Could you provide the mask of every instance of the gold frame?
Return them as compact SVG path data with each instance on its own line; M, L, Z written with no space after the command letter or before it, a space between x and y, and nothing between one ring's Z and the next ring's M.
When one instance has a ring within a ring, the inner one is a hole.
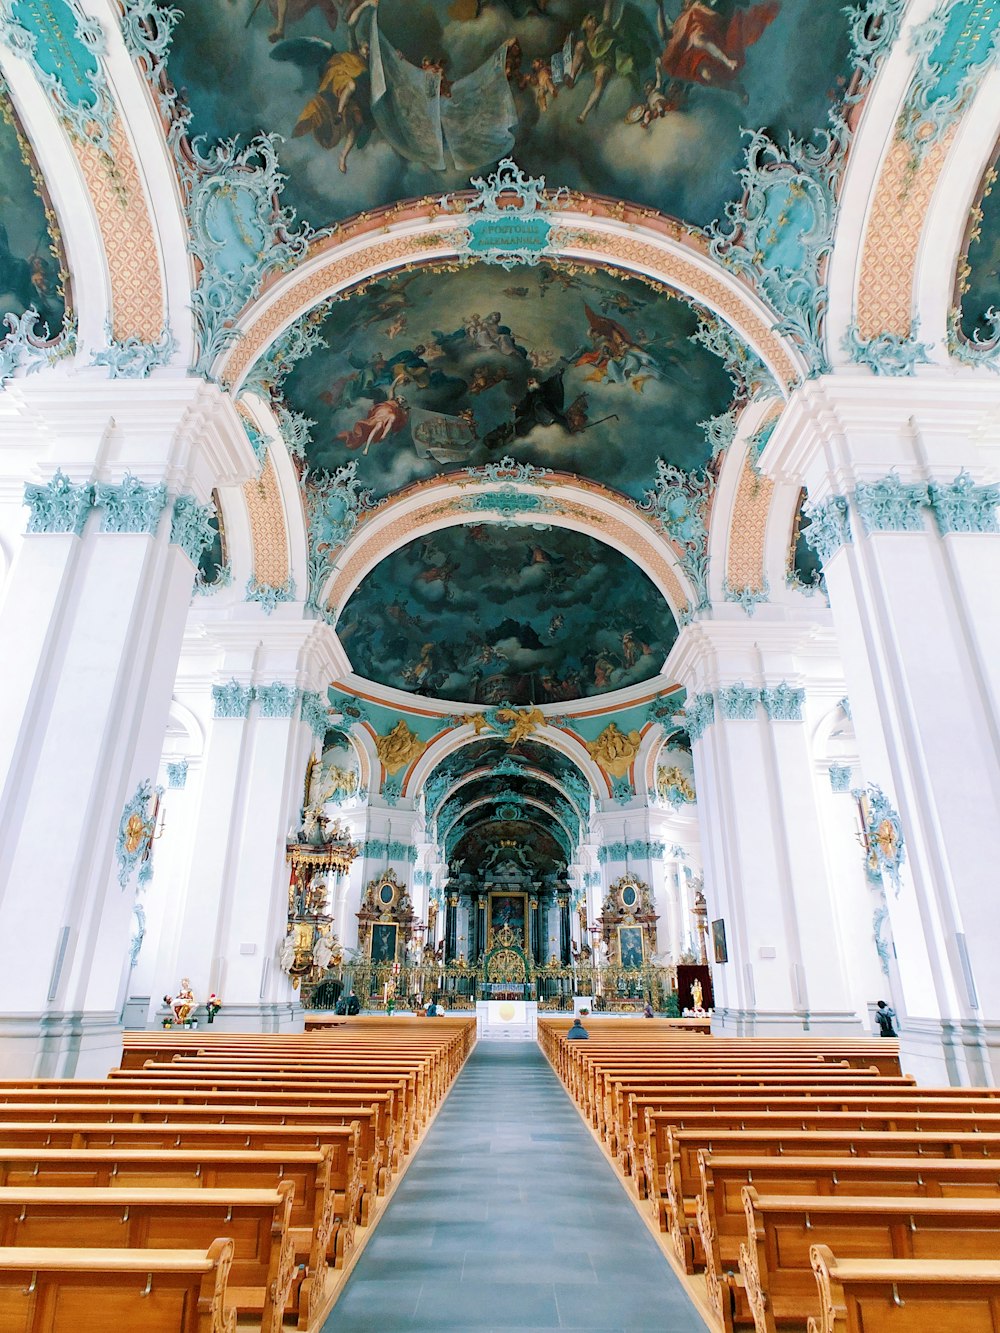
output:
M378 967L395 964L399 957L399 944L400 926L398 921L377 920L371 922L368 944L368 960L373 966ZM394 945L392 957L378 960L373 959L374 934L376 929L381 927L390 928L394 931Z
M487 918L487 936L486 951L491 950L494 946L493 903L494 898L503 898L507 899L518 898L522 900L523 906L523 935L520 946L526 955L530 953L529 893L520 891L491 890L488 895Z
M634 922L630 924L626 923L619 924L616 929L617 937L618 965L624 969L622 951L621 934L622 930L638 931L642 950L642 961L638 969L627 969L638 971L647 964L647 950L646 931L640 923Z

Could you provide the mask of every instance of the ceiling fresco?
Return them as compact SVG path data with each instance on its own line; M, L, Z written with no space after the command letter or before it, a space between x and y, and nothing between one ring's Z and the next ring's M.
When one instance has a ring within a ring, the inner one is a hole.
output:
M470 703L531 703L560 702L619 689L657 675L678 632L669 607L640 568L614 549L572 530L476 524L443 529L409 543L384 559L362 582L346 604L336 628L357 674L397 689Z
M61 244L54 216L48 208L41 191L41 177L9 102L0 85L0 318L8 314L20 316L30 307L34 307L52 337L61 329L65 310L65 268L61 255Z
M998 331L1000 303L1000 191L997 187L998 171L995 161L986 174L980 199L972 213L966 257L960 269L959 290L961 301L961 330L970 340L979 335L995 336Z
M849 72L848 20L840 0L431 0L183 0L170 58L171 77L194 111L193 132L217 139L269 130L285 137L278 156L290 179L283 199L316 227L395 201L455 190L512 152L531 175L545 174L550 184L624 198L699 224L709 223L735 194L744 127L768 127L777 141L821 127Z
M378 282L347 302L337 302L321 327L327 345L295 365L283 382L283 395L289 406L315 423L307 455L310 468L332 470L356 459L359 480L380 495L421 478L496 461L508 454L535 466L582 474L642 499L660 455L686 470L704 465L712 455L702 423L727 411L735 390L720 358L692 339L700 318L688 304L635 280L542 265L516 267L508 273L475 264L446 274L423 268Z
M471 813L468 821L462 820L448 836L446 852L453 869L459 859L463 859L473 866L483 863L497 847L506 845L517 849L518 853L540 868L566 865L568 849L564 843L559 826L553 823L547 828L531 819L504 820L495 818L486 807Z

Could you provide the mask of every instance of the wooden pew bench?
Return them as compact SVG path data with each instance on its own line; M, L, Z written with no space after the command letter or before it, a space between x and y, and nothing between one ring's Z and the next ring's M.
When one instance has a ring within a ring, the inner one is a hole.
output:
M907 1132L849 1131L837 1130L828 1132L768 1129L751 1132L744 1130L681 1129L670 1127L653 1203L663 1230L669 1230L674 1250L688 1271L693 1271L698 1203L701 1187L700 1154L707 1151L716 1156L770 1156L851 1158L858 1157L925 1157L929 1159L1000 1160L1000 1135L971 1132L958 1134L947 1131L915 1135Z
M306 1271L299 1297L300 1328L309 1326L321 1313L329 1283L328 1264L341 1268L354 1242L358 1177L348 1178L346 1191L336 1189L333 1148L329 1145L317 1150L267 1151L203 1151L106 1148L100 1149L70 1148L0 1149L0 1186L19 1188L87 1189L146 1189L275 1190L282 1180L293 1184L294 1192L289 1224L298 1269Z
M809 1319L808 1333L933 1333L1000 1333L1000 1261L951 1260L855 1260L835 1258L827 1245L812 1246L812 1260L817 1282L820 1314Z
M9 1103L0 1106L1 1123L10 1126L20 1123L50 1126L63 1122L103 1123L111 1127L129 1125L169 1125L176 1135L176 1146L204 1147L204 1137L182 1141L180 1134L185 1127L229 1126L245 1136L246 1147L265 1146L261 1135L268 1129L295 1128L305 1131L294 1140L301 1147L320 1146L331 1127L357 1125L363 1188L362 1210L367 1215L370 1195L384 1193L391 1175L392 1138L383 1132L384 1118L378 1105L299 1108L281 1107L270 1108L249 1104L198 1101L192 1104L180 1104L165 1100L108 1104L97 1102L73 1102L25 1104ZM93 1147L114 1141L114 1128L109 1128L110 1138L92 1142ZM0 1134L0 1146L13 1140ZM61 1146L64 1140L52 1140L53 1146ZM291 1137L275 1141L292 1143Z
M7 1333L86 1333L113 1329L133 1333L236 1333L236 1312L227 1298L227 1284L234 1248L231 1240L217 1239L205 1250L28 1247L0 1248L0 1327Z
M809 1252L813 1245L825 1244L840 1258L879 1259L996 1259L1000 1232L1000 1199L842 1197L760 1195L753 1185L743 1187L748 1236L740 1251L740 1271L757 1333L775 1333L779 1328L805 1331L809 1317L818 1316L817 1290Z
M1000 1198L1000 1161L941 1158L815 1157L725 1155L699 1152L701 1187L697 1208L697 1225L710 1304L727 1331L754 1323L738 1274L740 1245L747 1239L747 1220L742 1194L744 1186L753 1185L761 1196L780 1195L957 1198Z
M172 1249L208 1246L220 1234L234 1243L227 1295L239 1318L254 1317L263 1333L280 1333L283 1314L297 1275L290 1226L293 1185L283 1181L276 1190L261 1191L74 1189L0 1187L0 1243L3 1247L102 1246L120 1249Z

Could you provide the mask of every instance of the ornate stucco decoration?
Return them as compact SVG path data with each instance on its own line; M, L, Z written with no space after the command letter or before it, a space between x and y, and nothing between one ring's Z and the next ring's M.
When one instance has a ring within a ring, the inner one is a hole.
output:
M924 509L930 500L926 483L903 483L894 472L884 478L872 483L859 484L854 491L854 502L867 534L880 531L917 532L925 530Z
M842 347L855 363L866 367L878 375L893 376L910 375L917 364L926 364L930 362L929 352L933 344L924 344L917 340L920 321L913 319L908 334L903 335L888 331L881 332L869 338L863 337L857 324L852 324L844 335Z
M828 769L828 773L831 789L834 793L841 794L850 793L851 787L851 769L850 765L831 764Z
M406 861L415 864L418 854L416 848L399 840L393 839L389 840L377 838L368 838L362 846L363 853L367 859L385 859L391 861Z
M752 721L757 718L757 705L761 698L759 689L746 686L742 681L731 686L720 688L718 692L719 704L723 715L727 720Z
M245 598L249 602L255 602L260 604L265 614L269 615L273 613L279 603L293 601L296 595L295 580L289 576L282 584L276 585L258 582L254 575L247 581Z
M806 540L819 556L824 566L841 547L852 542L852 536L848 504L845 497L834 495L821 502L806 502L804 509L811 521L805 532Z
M973 368L984 368L994 373L1000 373L1000 311L991 305L985 312L986 329L976 328L968 338L960 328L961 312L957 306L949 312L947 328L947 347L950 355L964 365Z
M120 484L97 483L94 487L94 506L102 511L101 532L155 535L162 515L167 506L167 492L164 484L146 485L127 472Z
M130 800L125 804L119 824L116 845L116 858L118 865L118 881L121 888L125 889L132 874L141 863L147 861L151 855L158 805L164 791L146 779L139 784Z
M641 512L650 515L656 527L674 544L682 568L697 592L696 609L705 609L710 603L708 588L708 519L716 480L710 471L687 473L658 457L656 478L653 487L644 493L644 500L638 507Z
M757 398L764 399L780 396L780 389L771 372L757 354L729 324L708 311L704 311L697 329L691 336L691 341L705 347L721 359L727 372L736 386L739 397L743 399Z
M189 761L184 758L178 761L167 763L166 767L168 782L168 788L178 790L185 789L189 768Z
M212 685L213 705L213 717L217 719L227 719L244 718L248 716L251 703L254 697L254 690L252 686L245 686L233 679L227 683Z
M623 861L627 859L648 860L656 860L663 859L667 847L662 842L634 840L636 841L613 841L602 845L598 851L599 864L605 864L609 861Z
M168 364L179 345L170 330L165 328L155 342L145 342L135 335L130 335L122 339L115 338L113 327L109 322L106 326L107 347L95 354L92 360L92 365L108 367L109 378L146 378L154 368Z
M592 758L605 773L616 779L625 779L641 745L642 735L637 729L624 734L614 722L610 722L594 742L585 742L585 747Z
M967 471L962 471L951 484L931 482L928 487L930 506L940 533L944 535L957 532L974 533L996 533L1000 530L997 520L997 509L1000 504L1000 485L976 485Z
M533 522L539 516L563 514L564 510L562 505L548 497L521 491L512 486L506 486L500 489L462 496L450 502L450 508L471 513L487 513L495 515L501 527L512 527L526 519Z
M303 489L308 529L308 564L309 588L307 606L317 611L321 610L319 599L339 550L350 538L363 515L375 511L382 502L374 500L372 490L363 486L357 479L358 462L354 460L330 473L307 476Z
M259 685L255 687L255 696L260 716L266 718L289 718L293 716L298 698L298 692L295 687L281 682L277 682L267 685Z
M656 797L662 802L675 806L694 803L696 799L695 788L692 779L678 766L661 765L656 768Z
M748 616L753 615L757 605L768 602L770 594L769 581L765 578L759 588L755 588L749 585L734 588L727 577L724 581L723 592L724 600L740 605Z
M394 775L407 767L421 756L427 748L427 742L421 741L417 735L410 730L405 720L400 718L387 734L375 736L375 747L379 758L389 775Z
M898 896L900 889L899 871L905 859L905 844L899 815L879 786L869 783L866 788L851 791L860 804L865 838L866 870L870 873L888 875Z
M486 730L494 733L510 746L514 746L551 720L546 718L538 707L526 708L516 708L507 701L495 707L476 713L459 715L445 720L452 725L471 725L478 737Z
M76 348L75 322L69 314L65 315L63 328L55 338L50 338L47 326L42 325L42 335L35 334L41 320L38 312L32 306L21 315L5 314L3 321L9 331L0 342L0 385L5 384L19 369L26 374L36 373L44 367L50 367L74 353Z
M527 177L511 158L503 158L495 173L487 177L472 177L470 183L476 192L470 201L447 196L441 198L441 208L447 211L461 210L467 216L467 225L447 238L461 256L510 269L519 264L537 265L543 257L557 253L552 243L555 221L550 210L569 198L569 191L562 187L546 198L544 177Z
M301 720L309 726L313 733L319 740L323 739L330 724L330 710L328 700L323 694L313 691L301 691Z
M775 686L763 688L760 692L761 701L770 720L775 721L801 721L805 695L804 689L791 686L786 680Z
M191 495L181 495L174 501L170 538L171 542L180 545L193 564L197 565L205 548L210 545L215 535L211 520L214 516L214 507L200 505Z
M27 533L71 533L80 537L93 504L93 485L75 485L58 469L49 482L42 484L25 484L24 502L31 510L27 526Z
M704 734L708 726L715 721L715 701L711 692L703 692L690 697L685 704L684 713L685 725L692 742L699 740Z
M889 941L883 937L883 930L889 918L888 907L883 898L882 902L877 906L873 914L873 939L883 975L888 978L890 974L889 967L891 952L891 946Z

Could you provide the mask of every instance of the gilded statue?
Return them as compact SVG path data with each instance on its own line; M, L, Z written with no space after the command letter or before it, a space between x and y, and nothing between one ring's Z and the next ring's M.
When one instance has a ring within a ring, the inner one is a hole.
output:
M695 802L695 793L693 784L688 776L678 766L666 767L657 767L656 785L657 795L662 800L675 800L679 798L687 802Z
M472 726L477 736L488 729L497 733L505 743L513 747L532 734L537 728L545 725L545 716L538 707L527 708L497 707L489 718L485 713L473 713L460 715L461 722Z
M426 748L426 743L419 740L415 733L410 731L404 719L400 719L386 736L375 736L375 747L380 760L388 773L394 775L420 757Z
M626 734L620 731L616 723L611 722L594 742L586 742L586 747L591 756L601 768L615 778L624 778L640 747L642 734L636 729Z

